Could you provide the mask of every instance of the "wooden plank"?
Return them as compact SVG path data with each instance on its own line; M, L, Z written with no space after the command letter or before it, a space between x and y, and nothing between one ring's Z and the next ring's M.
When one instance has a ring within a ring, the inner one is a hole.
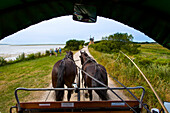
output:
M88 113L133 113L124 102L120 101L71 101L67 102L61 101L58 101L54 102L29 102L19 103L23 111L24 109L24 113L32 113L31 111L33 111L33 113L49 113L53 112L54 113L59 113L63 112L68 113L74 112L79 113L79 112ZM129 105L135 109L137 109L137 111L141 111L141 109L138 109L139 105L139 102L137 101L126 101Z
M101 111L93 112L95 111L91 112L82 112L85 113L135 113L132 111ZM40 112L43 113L64 113L62 112ZM74 113L72 112L63 112L66 113ZM39 112L33 112L36 113L41 113ZM81 112L75 112L78 113L83 113Z
M20 103L21 108L31 109L44 108L88 108L103 107L107 107L111 108L118 107L128 107L124 102L118 101L79 101L81 102L75 101L66 102L60 101L56 101L58 102L30 102ZM135 106L139 106L139 102L137 101L126 101L129 105L133 107Z

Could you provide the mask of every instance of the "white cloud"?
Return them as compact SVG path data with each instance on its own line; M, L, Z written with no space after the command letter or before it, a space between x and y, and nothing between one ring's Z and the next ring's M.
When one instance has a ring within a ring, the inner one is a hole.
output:
M90 37L90 35L96 39L94 40L99 40L103 37L101 36L107 36L113 34L117 32L127 33L131 34L136 38L133 40L138 41L154 41L142 33L132 28L113 20L107 19L102 17L98 17L97 22L98 23L83 23L77 22L72 20L72 16L65 16L63 17L53 18L53 19L46 21L41 22L35 25L33 25L14 34L5 38L6 39L1 40L0 43L19 44L25 44L46 43L44 44L51 43L57 43L57 44L61 43L65 43L67 40L72 39L85 40L87 41Z

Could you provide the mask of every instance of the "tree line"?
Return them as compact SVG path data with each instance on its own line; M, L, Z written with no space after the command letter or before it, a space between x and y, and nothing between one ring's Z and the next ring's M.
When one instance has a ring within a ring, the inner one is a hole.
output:
M101 38L103 39L99 42L92 45L89 45L96 50L101 52L108 53L119 52L119 50L123 50L124 52L128 52L132 54L136 54L140 52L140 50L138 48L141 46L137 44L134 44L132 40L135 38L130 34L129 36L127 33L115 33L115 34L104 37Z

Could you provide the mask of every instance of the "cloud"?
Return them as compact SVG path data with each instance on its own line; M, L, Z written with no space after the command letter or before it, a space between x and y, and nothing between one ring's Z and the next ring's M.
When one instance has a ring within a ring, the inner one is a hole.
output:
M90 36L95 38L95 40L99 40L103 37L101 36L106 36L119 32L123 33L127 33L131 34L135 37L134 41L153 41L152 39L140 32L134 29L116 21L101 17L98 17L97 22L95 23L85 23L77 22L72 20L72 16L63 16L65 17L61 17L50 19L51 20L41 22L37 24L33 25L14 34L9 36L4 39L0 41L0 43L17 44L36 44L42 43L46 44L51 43L58 43L56 44L64 43L68 40L71 39L84 40L89 41L87 40L91 37Z

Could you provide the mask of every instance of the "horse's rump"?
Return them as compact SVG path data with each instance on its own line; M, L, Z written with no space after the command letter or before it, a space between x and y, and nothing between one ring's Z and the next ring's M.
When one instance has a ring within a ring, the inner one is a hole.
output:
M70 59L66 59L65 62L65 72L64 77L65 79L64 80L66 85L71 87L71 86L74 81L77 74L77 69L76 65L74 61Z
M64 88L64 84L69 88L73 87L72 86L73 81L74 82L75 77L77 73L77 68L73 59L73 55L71 51L69 51L65 57L66 58L64 58L56 63L55 64L52 71L52 84L54 88ZM56 101L62 101L63 99L64 94L64 90L56 90L55 93ZM69 102L71 95L71 91L68 91L67 97Z
M68 85L68 82L74 82L75 76L76 74L77 76L77 70L76 65L72 60L67 58L68 59L60 60L56 63L55 64L53 67L52 74L52 84L54 88L60 87L59 84L62 84L66 82Z
M80 57L82 65L82 69L87 73L102 83L101 84L92 79L92 78L88 76L83 72L82 73L83 77L82 82L84 79L84 84L85 88L86 86L91 87L104 87L102 84L106 84L104 85L106 86L108 85L108 81L106 69L102 65L98 64L97 63L95 60L88 56L89 55L85 52L81 52L80 50L81 55ZM99 96L102 100L108 100L109 98L108 93L107 95L107 90L95 90L95 91ZM92 100L92 91L88 91L89 93L90 100Z
M99 65L101 64L96 64L95 67L95 71L94 78L95 78L106 85L108 85L108 80L106 70L104 67L105 66ZM100 87L98 86L103 87L104 87L104 86L97 82L93 80L92 83L94 88L95 87Z
M95 78L107 86L108 86L108 81L107 74L105 70L104 66L100 65L101 64L96 64L96 65L95 69L96 67L95 72L96 72L94 76L94 78ZM95 91L99 96L102 100L108 100L109 98L108 93L107 95L107 90L95 90ZM104 86L97 82L93 80L92 81L92 86L95 87L104 87Z
M57 86L55 87L59 88L62 88L64 83L64 82L65 68L66 64L65 60L62 60L59 65L58 69L57 80Z

